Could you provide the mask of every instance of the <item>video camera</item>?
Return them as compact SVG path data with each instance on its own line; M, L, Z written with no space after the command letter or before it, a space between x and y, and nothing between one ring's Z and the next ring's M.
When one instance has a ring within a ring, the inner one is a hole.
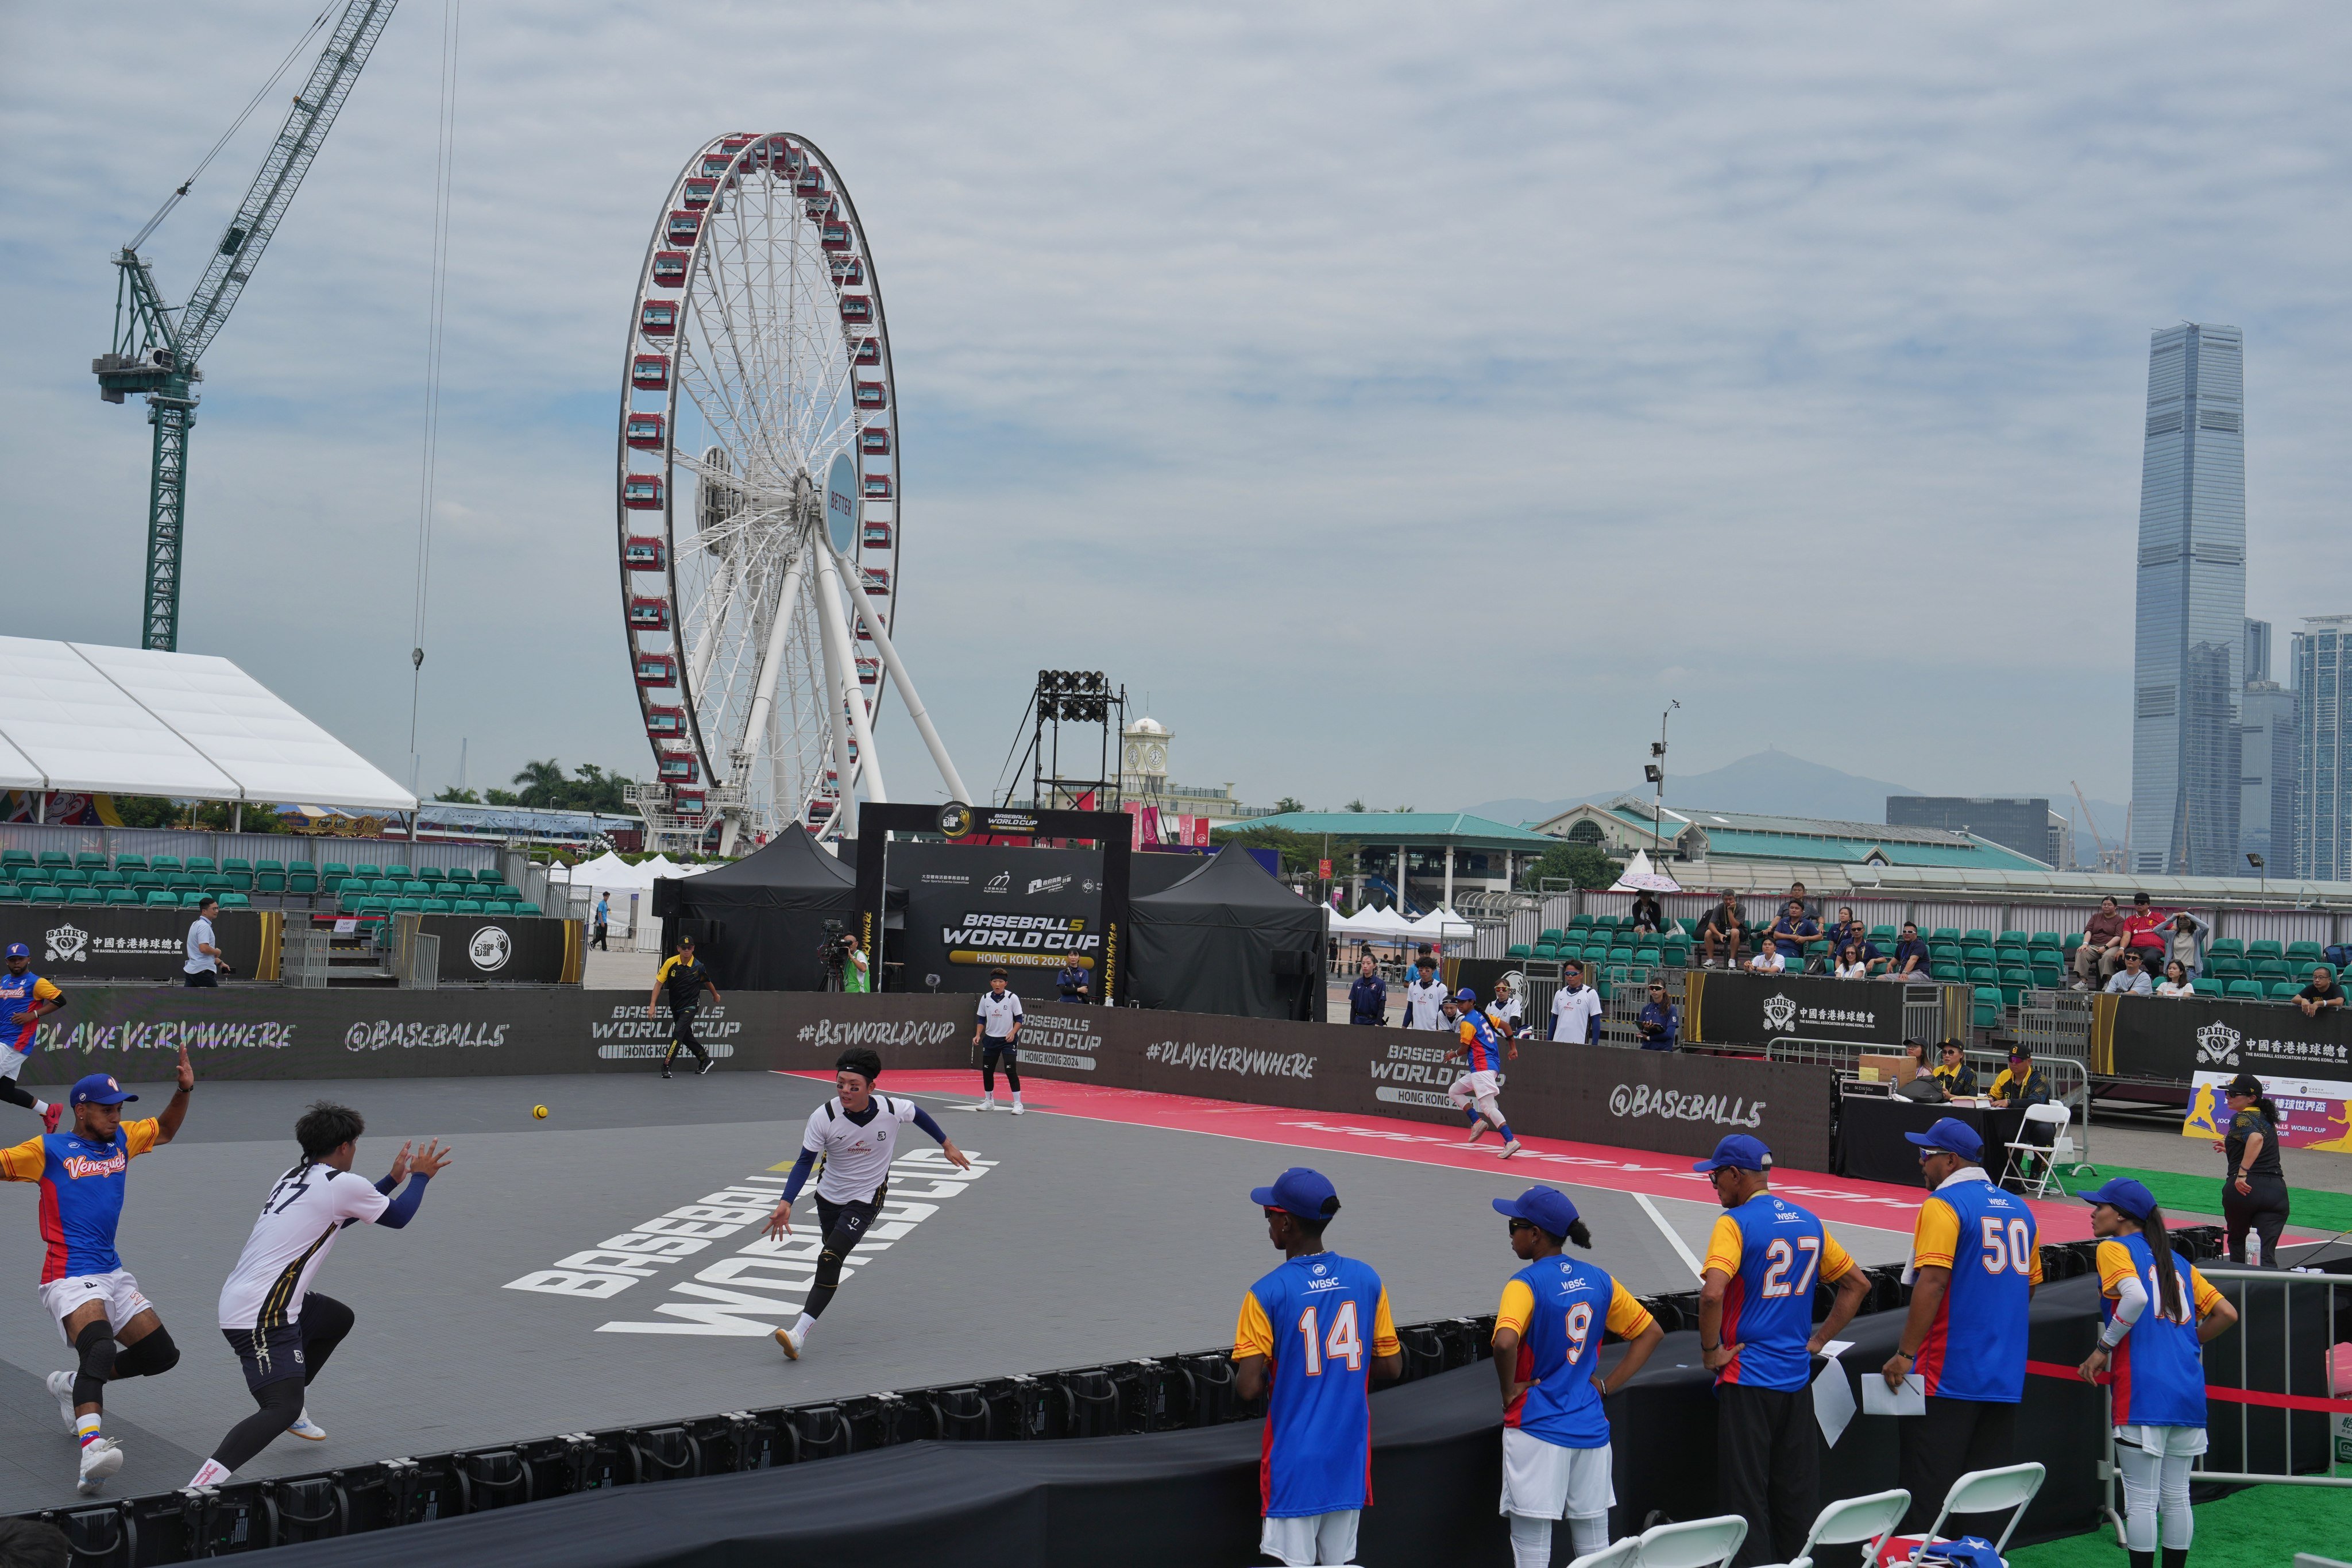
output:
M843 921L837 919L826 919L822 922L825 934L815 954L825 973L825 989L836 992L844 987L844 973L849 954L856 945L856 938L845 931Z

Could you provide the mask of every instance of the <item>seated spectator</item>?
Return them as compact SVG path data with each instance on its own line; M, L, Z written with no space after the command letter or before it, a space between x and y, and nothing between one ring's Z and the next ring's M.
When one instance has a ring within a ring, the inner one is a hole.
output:
M1632 930L1638 934L1656 934L1665 930L1666 923L1659 900L1649 892L1639 892L1634 898L1631 912Z
M2315 1016L2324 1010L2344 1007L2344 991L2336 983L2333 971L2323 963L2313 970L2311 982L2296 996L2296 1005L2306 1016Z
M1929 1059L1929 1049L1925 1043L1916 1039L1906 1038L1904 1042L1902 1054L1909 1063L1908 1075L1903 1081L1908 1081L1924 1077L1933 1077L1933 1068Z
M1643 1049L1672 1051L1678 1047L1679 1011L1670 1003L1664 982L1653 980L1648 985L1648 998L1637 1021Z
M1701 923L1700 932L1704 967L1715 967L1720 955L1728 966L1738 966L1742 950L1746 923L1744 914L1732 892L1725 890L1717 906L1710 908Z
M1867 942L1867 928L1854 917L1851 906L1841 906L1838 919L1831 922L1823 929L1830 944L1829 952L1841 954L1848 944L1862 946Z
M1966 1062L1964 1044L1959 1039L1948 1038L1939 1044L1940 1061L1932 1075L1953 1100L1972 1100L1979 1091L1974 1069Z
M1931 959L1927 944L1919 938L1916 922L1905 921L1891 959L1883 973L1885 979L1927 984L1932 979Z
M1554 994L1549 1038L1558 1041L1590 1043L1595 1041L1602 1005L1596 988L1585 986L1581 963L1572 961L1563 964L1561 984Z
M1759 973L1781 973L1787 969L1787 963L1777 943L1769 939L1761 943L1758 952L1746 966L1750 972Z
M2123 964L2108 980L2104 989L2107 992L2127 994L2153 995L2154 988L2150 976L2147 973L2140 948L2127 948L2122 955Z
M1835 970L1835 977L1841 980L1863 980L1870 977L1870 966L1860 947L1849 942L1839 954Z
M2195 994L2193 981L2188 966L2176 957L2167 963L2163 980L2155 986L2155 994L2167 997L2184 997Z
M2192 981L2204 966L2207 943L2212 933L2211 925L2191 911L2183 910L2173 916L2164 934L2171 961L2182 964Z
M2029 1048L2021 1043L2011 1049L2006 1068L1996 1077L1990 1094L1991 1103L1998 1108L2019 1107L2047 1103L2053 1099L2049 1081L2033 1062Z
M2111 977L2120 963L2121 956L2126 945L2124 920L2118 912L2116 900L2111 896L2104 898L2097 911L2086 921L2084 942L2074 953L2075 987L2085 991Z
M1771 938L1784 959L1793 961L1796 973L1804 973L1807 964L1808 948L1822 941L1819 924L1806 914L1801 901L1792 897L1771 929Z
M2135 894L2133 912L2125 920L2127 947L2142 951L2144 969L2152 975L2166 946L2164 928L2170 917L2153 907L2148 895L2143 892Z

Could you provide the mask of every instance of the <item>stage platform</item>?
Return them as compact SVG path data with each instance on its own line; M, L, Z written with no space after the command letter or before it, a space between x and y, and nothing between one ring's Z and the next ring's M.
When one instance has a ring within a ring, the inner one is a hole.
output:
M593 1271L632 1262L598 1244L635 1227L726 1228L777 1188L826 1078L740 1071L666 1081L638 1075L202 1083L179 1141L133 1164L120 1247L185 1353L173 1373L112 1390L107 1426L129 1456L108 1497L177 1488L252 1403L215 1324L216 1294L262 1197L296 1153L289 1129L304 1105L323 1095L357 1106L371 1121L358 1168L380 1175L403 1140L441 1136L457 1156L404 1232L358 1226L341 1239L318 1284L360 1316L310 1402L326 1443L283 1438L242 1473L249 1479L587 1429L1191 1350L1228 1342L1241 1292L1276 1260L1246 1191L1295 1163L1329 1173L1346 1205L1329 1241L1381 1268L1401 1322L1489 1310L1515 1263L1487 1200L1545 1181L1572 1192L1596 1235L1595 1258L1641 1294L1688 1289L1717 1206L1686 1159L1536 1138L1510 1163L1432 1123L1325 1114L1033 1079L1027 1115L972 1114L976 1073L886 1074L883 1089L920 1100L982 1163L978 1176L959 1176L921 1139L894 1181L895 1236L868 1245L801 1363L787 1363L765 1332L796 1317L808 1280L809 1226L780 1247L744 1222L688 1258L641 1260L646 1276L603 1298L516 1287L625 1279ZM35 1296L41 1258L33 1186L0 1190L0 1279L20 1292L0 1325L0 1398L11 1436L0 1452L0 1512L71 1503L75 1447L41 1382L68 1354ZM1780 1190L1814 1207L1865 1264L1904 1258L1917 1192L1792 1172ZM2045 1240L2088 1235L2080 1204L2040 1205ZM34 1131L29 1114L6 1111L0 1132ZM670 1211L698 1206L722 1217L658 1221ZM152 1111L169 1088L136 1083Z

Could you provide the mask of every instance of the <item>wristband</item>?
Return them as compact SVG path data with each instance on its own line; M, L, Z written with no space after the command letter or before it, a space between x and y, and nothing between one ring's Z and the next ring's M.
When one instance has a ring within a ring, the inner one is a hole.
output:
M1701 1345L1703 1353L1714 1353L1723 1348L1720 1344L1713 1346Z

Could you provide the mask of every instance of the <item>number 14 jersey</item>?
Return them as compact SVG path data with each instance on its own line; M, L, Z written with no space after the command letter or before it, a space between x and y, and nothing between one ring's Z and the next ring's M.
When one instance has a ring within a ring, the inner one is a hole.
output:
M1384 1286L1370 1266L1327 1251L1291 1258L1252 1286L1244 1297L1236 1327L1234 1357L1264 1355L1272 1366L1271 1394L1261 1453L1262 1512L1268 1518L1305 1517L1363 1508L1370 1502L1369 1396L1372 1358L1402 1352Z

